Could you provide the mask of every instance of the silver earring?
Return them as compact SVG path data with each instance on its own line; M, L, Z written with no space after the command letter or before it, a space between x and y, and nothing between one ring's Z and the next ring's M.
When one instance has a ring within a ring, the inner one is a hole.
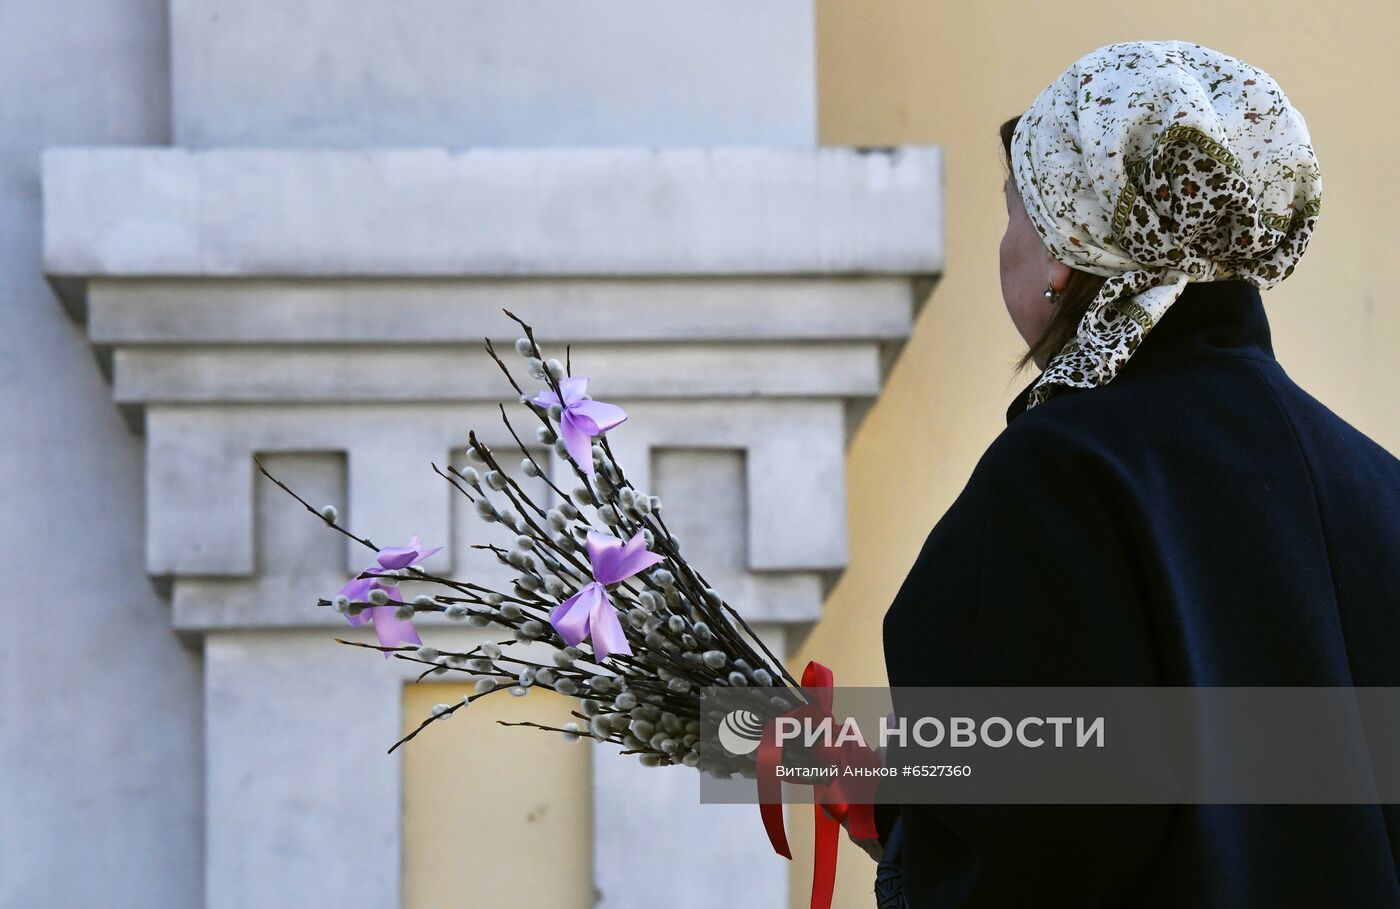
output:
M1058 304L1063 293L1055 291L1051 283L1047 281L1047 287L1043 294L1047 301L1052 305Z

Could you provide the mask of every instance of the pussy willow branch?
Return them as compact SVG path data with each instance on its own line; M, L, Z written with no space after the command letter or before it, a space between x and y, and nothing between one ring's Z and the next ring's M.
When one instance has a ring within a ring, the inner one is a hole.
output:
M501 466L496 460L493 453L479 442L473 431L468 433L470 442L483 458L487 466L501 475L507 484L505 489L501 490L511 502L521 513L522 519L537 532L537 538L564 559L582 576L591 576L591 571L585 567L574 552L561 549L555 544L552 534L538 525L530 516L529 511L517 499L528 502L531 508L547 521L547 511L536 504L520 486Z
M776 657L758 635L756 635L740 614L721 598L720 606L734 616L772 663L772 667L790 682L793 687L800 687L787 670L783 662ZM680 556L679 547L660 514L655 514L655 519L664 532L665 541L671 548L672 561L686 573L691 574L697 583L709 589L714 589L705 578L684 559ZM608 458L617 469L620 483L628 485L621 468L611 450L608 440L604 437L601 441L601 446ZM716 624L720 629L728 630L728 624L717 615L720 620ZM700 602L708 605L708 600L701 589L699 597ZM710 613L707 607L703 612Z
M736 634L721 612L712 609L703 588L713 589L705 578L680 556L679 545L659 514L651 513L640 518L641 526L647 526L647 518L653 516L660 531L652 527L653 540L657 550L669 555L679 569L679 578L690 583L676 586L686 589L686 599L693 609L707 617L712 628L728 645L749 657L752 662L776 672L794 687L800 687L785 666L734 608L721 599L718 607L733 616L767 658L760 657L747 642ZM620 489L624 487L635 489L626 479L625 473L612 452L607 439L603 437L599 444L606 456L604 468L611 467L617 476L617 483L609 483L615 493L606 499L625 528L634 529L638 526L621 502ZM530 327L508 310L502 310L524 328L538 360L545 360ZM539 468L538 464L510 425L502 406L502 415L519 449ZM578 465L567 459L595 502L600 499ZM541 420L552 436L558 437L547 415L531 403L530 408ZM514 388L521 390L504 362L491 350L491 354ZM562 401L562 390L545 368L546 380ZM507 474L501 472L527 502L531 500ZM499 471L495 458L489 451L480 452ZM566 498L556 485L547 480L551 488L562 497ZM643 583L654 590L659 589L647 579ZM663 593L662 600L669 612L670 607ZM548 472L540 470L541 477L548 477ZM702 585L698 591L692 587Z
M507 481L507 488L502 490L515 508L522 512L522 517L536 532L536 536L551 550L567 561L578 573L572 580L576 582L576 592L583 577L591 577L591 570L584 567L572 551L561 549L555 544L552 535L538 526L529 516L529 511L520 501L528 502L533 509L542 515L547 513L532 501L523 488L502 469L493 452L476 438L472 431L469 435L471 446L476 450L486 466L500 474ZM645 638L638 629L630 628L630 622L623 627L625 637L634 642L644 643ZM638 593L627 580L617 586L636 597ZM670 631L657 628L658 633L679 643ZM498 552L497 557L506 564L519 568ZM643 580L642 584L658 589L648 580ZM486 493L477 486L477 490L485 497ZM616 510L621 511L620 502ZM520 439L515 435L518 445Z
M420 724L390 747L387 753L391 753L414 738L431 724L449 717L459 709L465 707L479 699L501 691L510 689L498 686L487 691L477 693L467 696L440 713L435 713L423 720ZM416 662L427 662L396 652L395 658ZM652 752L664 756L664 752L654 751ZM580 735L586 734L580 731Z
M520 397L525 397L524 391L517 383L511 374L506 370L502 361L495 351L495 350L489 337L484 339L487 351L502 369L506 374L507 379ZM538 352L538 346L534 345L537 352ZM532 342L533 344L533 337L531 337Z
M639 701L693 719L699 718L694 701L668 689L653 676L632 679L628 677L628 688ZM512 680L517 676L505 670L489 671L449 665L417 657L417 646L396 647L348 641L336 638L337 642L366 649L370 649L395 655L399 659L431 666L425 676L437 669L443 669ZM556 675L580 681L598 677L609 678L596 663L591 663L582 656L569 668L539 663L503 652L494 662L505 662L538 669L548 669ZM439 658L453 657L463 659L469 658L481 649L479 645L468 652L439 651ZM595 666L596 670L576 665L580 663ZM509 646L512 642L498 642L498 646ZM647 690L654 684L661 684L656 690Z
M501 414L502 420L522 453L528 458L535 467L540 476L562 500L569 501L570 497L566 494L554 483L547 470L541 465L527 448L516 432L507 415L504 406L498 403L498 408ZM551 436L554 434L551 426Z
M577 590L592 574L578 555L581 534L593 527L572 503L610 507L616 516L615 527L626 535L647 529L654 550L671 560L672 580L663 586L647 572L615 585L614 595L629 614L622 626L626 638L641 645L641 655L613 654L606 674L589 645L572 647L580 655L574 663L553 667L503 653L490 660L491 670L477 670L450 662L480 659L480 645L464 653L440 652L434 660L418 658L416 646L384 647L337 639L340 643L392 653L396 658L429 666L418 678L457 671L508 682L514 678L503 663L553 672L557 678L587 685L592 678L618 678L641 706L690 721L699 720L698 701L659 677L662 672L693 685L728 685L727 675L694 658L696 644L683 645L697 621L706 621L714 642L753 668L768 668L797 689L797 696L806 699L795 679L738 612L720 597L707 595L713 588L700 572L682 558L679 544L659 512L624 506L621 492L640 495L627 479L605 436L599 439L599 466L596 483L572 457L564 457L580 483L573 496L565 493L522 440L502 405L497 405L504 423L516 446L562 504L563 528L557 540L548 514L499 463L491 449L470 432L468 442L480 461L506 481L499 491L518 513L524 529L507 526L537 543L528 568L513 564L503 547L479 544L471 547L490 550L499 561L544 587L546 569ZM475 584L439 577L415 566L406 574L381 574L369 568L358 576L437 583L466 597L438 595L429 603L389 602L416 612L445 612L447 602L486 606L489 622L517 631L516 642L524 622L544 618L557 603L516 581L513 595ZM560 436L547 409L529 400L487 338L486 349L525 404L542 423L541 441L558 449ZM374 551L379 547L326 517L254 459L260 472L312 513L347 537ZM483 488L449 465L447 474L433 464L433 469L471 502L491 498ZM427 719L388 749L391 753L436 720L450 717L458 708L506 686L499 686L470 696ZM615 708L603 692L577 693L580 699L594 698L601 716L626 718L629 712ZM643 592L650 591L656 609L646 608L647 621L635 627L630 620ZM546 362L531 327L508 310L502 310L523 328L536 360ZM533 641L560 650L564 641L551 626ZM562 403L562 389L553 372L544 365L541 376ZM498 607L506 602L517 604L522 614L512 619L501 615ZM678 763L674 757L650 747L626 752L655 754L665 763ZM571 348L566 345L565 375L572 376ZM673 615L686 620L678 632L670 628ZM665 646L653 647L646 643L654 633ZM564 731L536 723L503 723ZM767 656L760 657L739 629ZM595 672L576 664L600 666Z
M540 526L528 515L531 508L547 520L547 512L533 501L496 460L491 450L480 442L473 431L469 433L469 443L482 459L485 466L499 473L507 482L509 487L514 487L523 501L529 503L529 509L515 500L514 496L507 490L506 494L513 506L519 509L522 518L536 532L535 537L569 564L575 571L577 577L589 574L573 552L559 548L551 534ZM454 481L452 485L474 502L474 498ZM489 501L489 497L479 486L472 484L479 494Z
M690 574L692 582L713 589L700 573L681 557L678 544L659 513L651 513L640 518L645 527L647 517L653 516L662 533L658 534L653 528L653 540L662 541L670 550L668 554L681 570L681 575ZM795 687L800 687L787 670L785 666L753 631L737 612L721 599L720 607L726 609L739 620L744 629L762 650L774 668ZM727 632L729 627L720 614L711 612L708 599L703 590L692 592L691 603L701 612L712 617L721 634ZM626 479L625 473L613 453L606 437L602 437L599 444L606 456L607 461L617 474L618 482L612 485L615 492L624 487L635 489ZM756 663L765 663L740 638L731 635L730 642L752 655ZM630 520L620 501L620 495L615 495L610 502L620 518ZM533 344L533 335L527 331Z
M334 521L330 521L321 515L320 511L295 492L287 485L270 473L255 455L253 460L258 470L270 480L302 505L324 523L353 540L378 553L379 548L368 539L354 534Z
M543 353L534 336L533 328L509 310L503 307L502 311L522 328L537 358L544 362ZM572 458L565 458L582 484L588 490L595 500L599 499L583 467L573 462ZM564 397L561 387L548 368L541 369L544 380L562 404ZM549 421L547 409L537 409L532 406L531 410L540 418L544 426L553 434L557 435ZM499 357L495 357L497 364L506 374L513 387L523 396L523 392Z
M414 729L391 746L386 753L391 754L401 746L412 740L422 731L434 722L452 715L457 710L483 697L509 689L498 687L488 691L468 696L465 700L459 701L440 714L433 714L422 722Z
M532 527L537 527L530 515L530 510L534 510L539 516L547 521L547 511L528 497L511 475L501 468L490 449L480 443L477 439L474 431L469 431L469 443L483 458L487 466L499 472L506 485L500 492L506 495L513 505L520 508L522 520L529 522ZM529 504L529 509L515 500L512 490Z

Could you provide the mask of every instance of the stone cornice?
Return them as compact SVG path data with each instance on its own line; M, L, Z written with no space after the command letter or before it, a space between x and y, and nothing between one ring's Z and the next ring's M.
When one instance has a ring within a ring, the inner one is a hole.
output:
M859 274L933 275L942 269L941 155L938 148L776 150L759 148L667 149L597 149L207 150L136 148L52 148L43 154L44 262L50 276L532 276Z

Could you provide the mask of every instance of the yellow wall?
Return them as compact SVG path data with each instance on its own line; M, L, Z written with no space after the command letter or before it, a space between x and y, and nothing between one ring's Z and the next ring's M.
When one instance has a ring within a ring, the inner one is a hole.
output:
M1400 369L1393 351L1400 350L1398 219L1388 211L1400 133L1395 85L1400 82L1400 65L1391 47L1400 16L1396 3L1229 3L1182 0L1159 4L879 0L818 0L818 45L821 142L830 145L937 144L946 151L946 270L880 400L852 444L848 465L851 565L826 605L825 616L793 664L815 657L833 668L839 685L884 685L880 621L929 530L962 488L977 458L1004 424L1005 407L1031 374L1011 378L1009 366L1022 349L999 297L997 248L1004 225L998 123L1024 109L1039 91L1079 56L1106 43L1138 39L1187 39L1239 57L1273 74L1307 121L1323 173L1324 195L1318 230L1296 273L1266 295L1278 358L1297 382L1391 451L1400 452ZM836 906L869 907L874 864L850 845L841 852ZM793 811L793 909L808 905L811 827L807 812Z
M403 748L404 909L473 909L477 907L549 907L553 909L589 909L593 904L591 825L591 741L565 741L561 735L529 728L500 726L495 720L530 721L557 726L568 720L574 699L537 688L521 699L501 691L474 702L447 720L435 723ZM436 703L455 703L471 689L466 684L420 683L404 687L405 734L417 726ZM541 859L551 862L547 870L536 866Z

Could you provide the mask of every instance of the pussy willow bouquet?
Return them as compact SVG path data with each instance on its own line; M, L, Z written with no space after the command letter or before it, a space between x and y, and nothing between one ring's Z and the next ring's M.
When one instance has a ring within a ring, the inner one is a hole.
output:
M701 692L708 688L774 687L792 690L791 705L805 702L798 684L742 618L686 559L662 517L662 500L630 485L605 436L628 418L622 408L587 395L588 377L573 375L568 350L564 362L545 358L530 325L504 310L524 330L514 347L529 376L543 384L528 395L487 338L485 347L538 425L533 435L570 464L578 483L565 493L522 441L502 404L500 414L518 449L520 472L545 484L554 495L550 502L535 502L501 464L518 454L494 451L469 432L468 465L432 469L470 501L477 517L500 528L506 545L479 544L515 575L509 590L495 590L470 581L438 576L420 564L443 547L427 548L416 535L406 546L381 548L342 525L335 507L316 508L257 464L260 470L329 526L373 551L373 561L334 596L318 602L342 613L351 626L373 625L378 645L339 641L426 666L420 678L455 674L472 679L472 691L456 703L440 704L390 752L435 722L444 721L480 698L547 688L577 700L573 720L556 727L537 723L497 721L616 744L647 766L682 764L719 776L754 776L754 759L701 740ZM479 628L500 629L502 640L484 642L462 653L424 645L413 620L420 613L438 613ZM400 590L405 581L439 591L407 597Z

